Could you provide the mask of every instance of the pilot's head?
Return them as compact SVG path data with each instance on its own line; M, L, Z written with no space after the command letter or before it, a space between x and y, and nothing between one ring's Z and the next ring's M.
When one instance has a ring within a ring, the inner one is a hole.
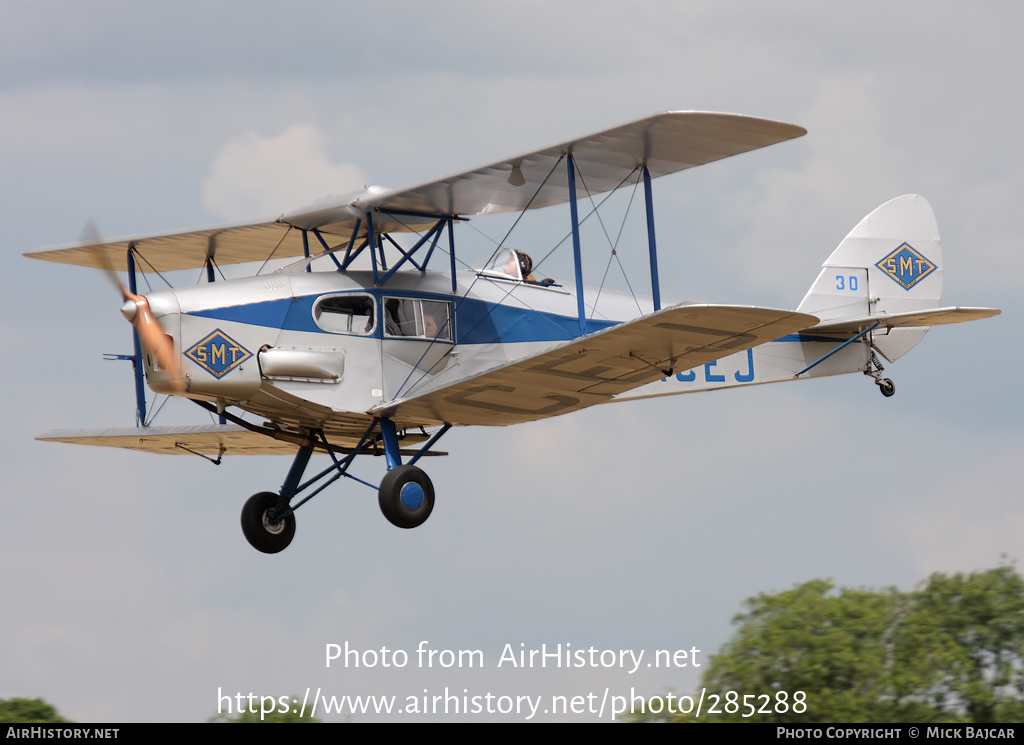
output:
M522 276L524 279L529 276L532 271L533 265L532 258L524 252L520 251L515 251L515 254L518 261Z

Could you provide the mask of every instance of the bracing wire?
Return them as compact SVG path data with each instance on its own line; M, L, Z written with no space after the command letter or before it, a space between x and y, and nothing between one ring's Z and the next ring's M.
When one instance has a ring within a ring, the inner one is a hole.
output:
M290 225L276 245L260 266L255 275L255 276L259 276L268 263L273 257L276 252L283 244L286 238L291 232L293 228Z

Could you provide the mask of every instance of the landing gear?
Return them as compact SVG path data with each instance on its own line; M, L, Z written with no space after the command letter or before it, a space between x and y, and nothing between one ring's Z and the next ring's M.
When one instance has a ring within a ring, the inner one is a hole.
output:
M414 528L426 521L432 510L434 502L434 492L432 484L427 474L414 465L400 465L390 469L381 482L378 493L380 508L385 517L394 525L401 528Z
M253 547L264 553L277 553L286 548L293 539L296 525L294 514L289 514L281 519L276 519L276 515L285 510L287 506L279 495L271 492L260 492L249 498L243 508L241 515L241 527L246 538Z
M397 428L389 419L378 419L369 424L355 448L343 449L329 444L322 430L306 430L307 439L300 447L279 493L263 492L254 495L246 502L241 515L241 525L245 537L254 548L265 553L278 553L291 543L295 530L295 511L330 484L343 477L348 477L373 489L372 484L348 474L349 467L357 455L373 444L374 452L379 452L378 443L382 445L389 470L381 482L378 491L379 505L385 517L395 526L408 529L421 525L430 516L434 503L434 489L428 475L414 464L422 455L431 454L430 449L452 425L446 424L426 439L418 450L403 450L400 446ZM318 474L303 482L303 475L315 448L321 449L331 458L332 464ZM402 455L411 456L410 463L402 464ZM345 452L344 457L339 459L336 452ZM381 434L378 441L374 435L378 430Z
M894 395L895 391L895 385L891 379L887 378L882 378L881 375L884 369L877 356L872 352L868 366L864 371L865 374L871 376L874 380L883 396L890 397Z

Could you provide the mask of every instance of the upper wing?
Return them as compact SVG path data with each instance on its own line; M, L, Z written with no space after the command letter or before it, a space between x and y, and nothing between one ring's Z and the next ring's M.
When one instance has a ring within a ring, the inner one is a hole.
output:
M42 249L25 254L29 257L99 268L112 267L125 272L127 250L131 245L141 251L151 266L140 265L138 271L163 271L203 267L208 257L225 264L304 255L302 232L293 228L312 229L349 238L359 219L364 233L366 211L372 211L375 231L398 232L423 229L425 220L402 212L441 216L474 215L539 208L569 201L567 170L557 165L571 151L581 181L580 195L602 193L618 186L645 163L654 178L801 136L807 131L791 124L732 114L697 112L667 112L409 188L394 190L374 188L354 197L332 197L272 221L218 226Z
M265 260L269 257L276 258L300 257L304 255L302 233L288 225L273 220L257 223L212 226L165 233L124 237L95 243L81 243L38 249L25 253L25 257L102 269L113 268L118 271L127 271L127 254L129 247L136 247L148 261L135 267L137 271L171 271L203 267L209 257L221 265Z
M807 330L808 333L835 334L856 334L875 326L881 329L888 329L906 327L925 327L963 322L985 318L1000 314L1001 310L988 308L948 307L919 311L913 311L891 314L881 314L856 318L824 322Z
M294 226L347 233L366 210L415 212L433 215L479 215L535 209L569 202L567 169L557 167L566 154L571 152L582 184L578 193L598 194L614 189L628 179L641 166L646 164L652 178L666 175L804 135L803 127L775 121L733 114L685 111L660 114L408 188L371 193L348 202L325 202L284 216L282 220Z
M791 311L755 307L716 305L688 305L668 308L638 319L566 343L551 350L469 378L379 406L368 412L376 416L391 417L405 426L428 425L442 422L460 425L506 425L558 415L607 401L617 394L725 356L812 326L818 318Z

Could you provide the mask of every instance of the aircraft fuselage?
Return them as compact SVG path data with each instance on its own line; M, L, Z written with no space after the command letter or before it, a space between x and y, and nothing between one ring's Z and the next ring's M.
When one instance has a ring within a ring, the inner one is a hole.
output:
M278 419L319 418L325 425L348 414L362 415L377 404L415 394L418 388L439 376L462 378L541 351L581 335L575 294L564 286L539 284L469 271L455 273L455 292L450 274L438 272L399 272L382 287L374 286L371 272L284 272L186 287L147 294L154 314L181 354L190 398L221 402ZM652 311L651 300L589 287L585 290L587 334ZM149 355L145 361L150 387L161 392L171 392Z

